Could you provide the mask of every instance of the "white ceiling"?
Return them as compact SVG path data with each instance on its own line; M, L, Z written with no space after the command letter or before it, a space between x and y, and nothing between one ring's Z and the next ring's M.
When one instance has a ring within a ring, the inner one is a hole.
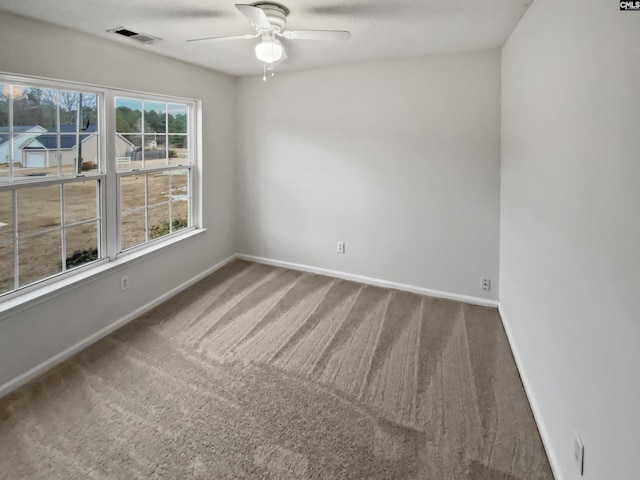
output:
M291 10L286 23L288 29L334 29L351 31L353 37L346 43L282 40L289 58L277 65L276 71L292 71L386 59L498 47L504 44L532 0L284 0L280 2ZM74 29L234 75L260 74L263 66L255 57L253 49L258 39L221 42L203 42L185 43L186 39L251 33L255 32L233 3L252 3L241 0L65 0L53 2L49 0L0 0L0 9ZM162 39L148 46L105 31L120 26Z

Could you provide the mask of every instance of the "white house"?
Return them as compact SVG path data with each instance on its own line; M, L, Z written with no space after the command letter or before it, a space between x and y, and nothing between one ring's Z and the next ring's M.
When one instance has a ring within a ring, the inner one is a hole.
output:
M46 129L37 125L33 126L14 127L13 150L14 151L10 152L10 144L9 140L8 127L0 127L0 164L8 163L11 158L15 159L22 158L22 148L33 139L48 131Z
M59 146L57 132L52 132L40 126L19 127L18 135L14 133L12 157L15 166L20 166L26 168L42 168L53 167L57 165L57 155L61 155L61 165L73 165L76 160L76 148L77 140L76 127L72 125L64 125L60 127L60 142ZM99 146L96 126L91 126L80 134L82 141L82 157L84 162L91 161L97 162L97 154ZM133 144L122 136L118 134L116 138L118 157L127 157L129 152L134 148ZM0 158L4 164L9 162L9 135L0 135Z

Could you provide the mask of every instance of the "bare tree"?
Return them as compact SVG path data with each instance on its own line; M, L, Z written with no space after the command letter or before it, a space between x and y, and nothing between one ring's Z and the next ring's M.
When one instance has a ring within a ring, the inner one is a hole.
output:
M69 112L73 112L77 109L78 101L78 92L62 91L61 89L59 99L60 97L60 109Z

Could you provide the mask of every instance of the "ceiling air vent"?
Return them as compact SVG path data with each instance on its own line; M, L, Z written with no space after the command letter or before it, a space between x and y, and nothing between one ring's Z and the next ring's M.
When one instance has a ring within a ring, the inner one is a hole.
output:
M118 27L113 29L107 30L107 32L112 33L118 34L124 36L141 43L146 44L150 44L159 39L155 37L145 34L138 33L130 30L124 27Z

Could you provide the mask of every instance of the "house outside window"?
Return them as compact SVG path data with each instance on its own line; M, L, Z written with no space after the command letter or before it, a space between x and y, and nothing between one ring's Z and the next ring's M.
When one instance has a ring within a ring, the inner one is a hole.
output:
M104 88L0 75L0 300L49 284L80 270L84 271L134 252L142 252L196 228L198 205L194 205L194 190L196 171L194 146L196 101L136 94Z

